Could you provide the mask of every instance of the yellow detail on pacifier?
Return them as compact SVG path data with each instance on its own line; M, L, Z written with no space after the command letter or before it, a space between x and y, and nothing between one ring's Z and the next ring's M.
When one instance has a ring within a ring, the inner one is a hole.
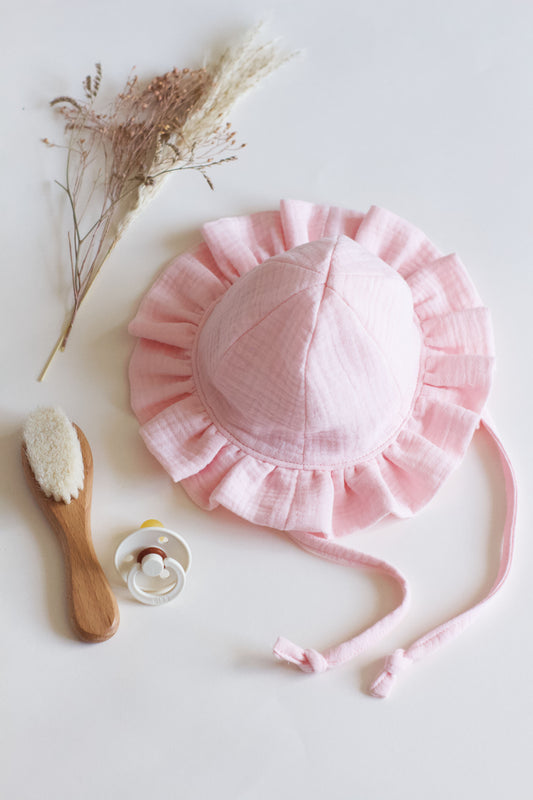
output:
M140 527L143 528L150 528L155 527L162 528L164 527L163 523L156 519L148 519L142 523Z

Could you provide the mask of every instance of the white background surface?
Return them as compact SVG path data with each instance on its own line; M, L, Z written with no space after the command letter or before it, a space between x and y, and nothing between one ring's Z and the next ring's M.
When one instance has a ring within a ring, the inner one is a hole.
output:
M531 583L531 322L533 230L533 9L528 0L403 2L240 0L204 1L31 0L3 6L0 57L2 61L2 130L1 503L0 557L2 610L0 793L5 800L173 797L255 800L277 797L437 800L531 798L532 689ZM478 436L461 467L416 520L387 524L347 541L395 563L412 580L413 602L410 614L394 633L358 660L321 676L308 676L274 661L269 651L278 633L319 649L353 634L390 608L397 598L388 583L313 559L271 531L256 528L222 511L209 514L196 508L144 449L128 404L127 365L133 342L125 329L145 291L170 257L199 241L200 224L215 217L273 208L283 196L366 209L373 203L387 207L423 228L444 251L458 251L493 315L499 366L490 405L514 462L522 490L515 565L504 591L470 631L402 677L389 701L373 700L365 691L385 655L484 595L495 575L503 510L501 477L490 446ZM51 182L63 172L62 154L45 148L39 138L58 139L62 133L46 101L59 94L75 93L96 60L102 61L109 91L118 90L133 65L146 78L175 66L197 66L207 52L266 16L269 34L304 52L242 103L230 118L248 146L238 162L215 171L215 193L193 172L170 181L116 249L81 312L67 352L56 360L44 385L35 379L58 332L69 298L61 193ZM44 403L60 404L86 433L94 453L93 531L96 550L120 600L121 624L116 637L104 644L85 646L72 636L65 610L63 565L59 546L24 485L19 456L21 422L32 409ZM184 533L193 551L193 569L184 595L165 608L144 607L130 600L114 574L111 556L122 537L151 515Z

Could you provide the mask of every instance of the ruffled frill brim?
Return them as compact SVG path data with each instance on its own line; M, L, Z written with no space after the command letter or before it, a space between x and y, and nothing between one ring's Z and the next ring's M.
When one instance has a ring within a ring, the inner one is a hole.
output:
M368 526L390 514L407 518L427 503L461 460L478 424L490 390L494 360L490 317L457 256L442 256L420 230L388 211L374 207L365 215L338 208L284 200L279 211L218 220L203 227L204 242L195 252L179 256L149 290L128 330L139 338L130 363L131 402L147 446L173 478L181 483L194 502L209 510L221 504L245 519L281 530L310 531L326 537L345 534ZM345 234L396 269L409 284L423 339L421 382L408 419L381 451L351 466L329 470L299 469L272 463L247 451L218 430L202 402L194 377L193 353L196 334L207 311L237 278L267 259L306 242Z

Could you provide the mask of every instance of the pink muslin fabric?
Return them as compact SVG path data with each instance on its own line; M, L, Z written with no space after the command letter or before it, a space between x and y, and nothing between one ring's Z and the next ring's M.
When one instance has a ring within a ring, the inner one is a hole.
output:
M490 317L457 256L441 254L422 232L393 213L373 206L365 215L342 208L283 200L279 210L220 220L204 225L202 245L176 259L150 289L129 329L138 339L130 364L131 401L146 444L175 481L179 481L194 501L208 510L220 505L255 523L286 531L302 548L331 560L381 571L398 583L403 598L390 614L353 639L323 654L278 639L273 652L305 671L321 671L355 656L392 627L406 610L408 595L406 580L390 565L332 541L390 515L408 517L423 507L462 458L483 416L492 380L494 355ZM400 668L431 647L425 642L391 657L372 691L375 696L386 696ZM500 453L505 451L487 424ZM510 509L516 504L511 491Z

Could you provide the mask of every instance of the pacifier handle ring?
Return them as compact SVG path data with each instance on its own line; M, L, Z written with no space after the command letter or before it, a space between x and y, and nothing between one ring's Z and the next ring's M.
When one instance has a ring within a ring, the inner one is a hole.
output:
M166 557L163 562L164 568L170 573L175 573L176 582L170 590L160 594L153 592L148 592L137 585L137 576L142 570L141 563L138 562L134 563L129 572L127 581L128 587L133 597L142 603L150 605L160 605L168 602L173 599L181 592L185 585L186 576L185 571L180 563L172 558Z

